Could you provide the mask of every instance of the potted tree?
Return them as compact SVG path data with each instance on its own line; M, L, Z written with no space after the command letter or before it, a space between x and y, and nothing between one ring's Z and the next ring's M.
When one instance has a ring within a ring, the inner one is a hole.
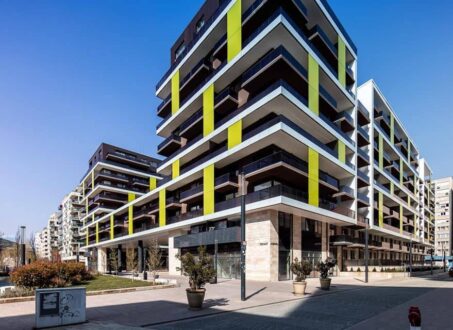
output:
M331 258L327 258L324 262L322 261L318 263L317 268L320 274L320 281L321 289L326 290L330 290L331 278L329 278L329 273L330 269L334 267L336 265L336 261L335 260Z
M207 255L205 247L201 246L198 249L198 256L195 256L190 253L186 253L180 257L178 254L177 258L181 260L181 267L176 268L178 271L182 271L184 276L189 277L189 284L190 288L186 288L186 292L189 306L190 309L201 309L203 302L206 289L203 287L216 275L213 266L212 258Z
M298 294L303 295L305 294L306 286L307 285L305 280L306 276L310 275L310 274L313 269L311 263L305 260L301 260L300 262L296 256L293 263L291 263L291 269L292 273L296 276L293 282L293 286L294 294Z

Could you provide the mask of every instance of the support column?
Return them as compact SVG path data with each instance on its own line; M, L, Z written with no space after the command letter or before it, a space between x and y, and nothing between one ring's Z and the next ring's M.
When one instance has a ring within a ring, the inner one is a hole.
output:
M181 272L176 269L179 267L181 267L181 263L179 259L175 257L180 253L180 248L175 248L174 243L174 238L182 235L186 234L185 232L181 231L175 231L170 234L168 240L168 266L169 274L172 275L181 275Z
M293 223L292 244L292 257L293 259L297 258L302 261L302 235L301 231L302 223L301 225L302 219L300 216L297 216L293 215Z
M328 224L324 222L322 222L321 233L321 251L322 259L324 260L328 257L329 253L329 247L328 228Z
M117 250L118 269L118 272L121 272L122 270L122 246L120 245L118 245Z
M97 271L101 273L106 273L107 271L107 256L106 249L104 248L97 248Z
M144 271L145 262L144 253L143 242L144 241L140 240L138 242L138 249L137 253L138 263L138 272L141 273Z

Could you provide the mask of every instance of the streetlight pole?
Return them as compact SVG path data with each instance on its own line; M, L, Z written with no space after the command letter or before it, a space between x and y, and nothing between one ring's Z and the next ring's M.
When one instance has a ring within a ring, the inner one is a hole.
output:
M442 245L443 262L443 270L445 273L446 269L446 259L445 246L444 248L445 242L443 242Z
M412 275L412 235L410 238L409 256L409 277L413 276Z
M22 266L25 265L26 262L25 257L26 259L25 246L25 226L21 226L20 229L20 263Z
M245 301L246 299L245 295L246 291L245 264L246 242L246 235L245 228L246 224L245 217L245 199L246 195L245 182L244 172L242 170L240 175L241 189L241 215L240 219L241 225L241 257L240 261L241 265L240 264L241 274L241 301Z
M368 262L369 257L368 242L368 234L369 218L366 218L365 233L365 283L368 283Z

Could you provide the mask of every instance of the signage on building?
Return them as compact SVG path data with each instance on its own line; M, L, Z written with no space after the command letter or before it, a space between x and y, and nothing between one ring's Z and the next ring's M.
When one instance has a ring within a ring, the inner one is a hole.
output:
M35 328L41 328L50 327L82 323L86 321L86 288L53 288L51 289L37 289L35 295Z

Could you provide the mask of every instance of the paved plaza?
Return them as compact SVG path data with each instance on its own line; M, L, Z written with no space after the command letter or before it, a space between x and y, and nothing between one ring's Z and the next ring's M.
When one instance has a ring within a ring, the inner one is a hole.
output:
M185 293L186 281L180 277L181 287L168 289L135 292L87 297L87 309L88 323L70 327L65 329L131 329L142 327L153 329L227 329L235 328L254 329L288 329L297 327L303 329L408 329L407 314L409 306L420 306L424 329L448 329L450 323L447 319L446 306L453 304L453 282L444 274L431 277L384 280L365 285L361 280L334 277L331 291L319 291L319 279L308 279L308 294L303 298L294 296L291 292L291 282L247 282L248 299L244 303L240 299L240 286L237 280L224 281L215 285L208 285L204 309L200 311L188 311ZM34 302L0 304L0 329L31 329L33 325Z

